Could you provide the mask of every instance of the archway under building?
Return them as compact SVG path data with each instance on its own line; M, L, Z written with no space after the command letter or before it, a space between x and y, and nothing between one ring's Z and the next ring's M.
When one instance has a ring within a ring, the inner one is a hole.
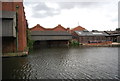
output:
M34 42L33 46L34 50L36 48L44 48L55 47L59 47L68 46L69 42L68 40L38 40Z

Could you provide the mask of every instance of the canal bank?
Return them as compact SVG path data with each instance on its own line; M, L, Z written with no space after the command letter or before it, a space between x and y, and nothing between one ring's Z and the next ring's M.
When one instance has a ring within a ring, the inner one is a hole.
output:
M25 52L21 52L9 53L3 53L2 56L3 58L12 57L20 57L27 56L28 55L28 51L23 51Z
M113 43L111 42L109 43L91 43L83 44L83 46L89 46L102 47L120 47L120 43L114 42Z
M81 47L79 48L86 47L120 47L120 43L110 43L112 44L108 44L102 45L104 44L100 45L102 44L77 44L73 45L75 44L67 45L63 45L59 46L61 45L58 45L54 46L56 45L52 46L53 45L49 46L41 46L43 47L39 46L36 46L31 49L30 50L30 51L36 49L40 49L44 48L42 49L47 48L57 48L55 47L60 48L64 47L63 48L65 47L72 48L70 47L74 48L79 47L77 48ZM20 57L27 56L29 52L28 48L27 50L26 50L22 52L8 53L3 53L2 56L3 58L14 57Z
M14 52L2 53L2 58L17 57L23 57L28 55L29 53L29 48L26 48L24 51Z

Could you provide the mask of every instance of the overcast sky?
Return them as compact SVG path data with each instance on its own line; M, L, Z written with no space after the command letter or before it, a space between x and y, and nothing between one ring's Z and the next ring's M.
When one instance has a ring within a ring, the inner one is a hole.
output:
M85 0L84 1L69 1L63 2L65 1L60 1L54 2L56 1L51 2L45 1L38 1L34 2L29 0L29 3L28 1L24 2L25 11L26 15L26 17L28 21L29 28L33 27L37 24L39 24L44 27L47 28L51 28L55 27L59 24L60 24L66 28L68 27L73 28L79 25L87 29L88 30L101 30L99 31L108 30L115 30L118 26L118 0L109 0L93 1L91 2L90 0L85 2Z

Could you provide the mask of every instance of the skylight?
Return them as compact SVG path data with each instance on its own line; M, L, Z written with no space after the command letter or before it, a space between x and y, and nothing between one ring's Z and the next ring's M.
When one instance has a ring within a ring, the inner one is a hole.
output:
M79 32L77 33L81 34L83 33Z
M104 34L102 33L91 33L94 34Z

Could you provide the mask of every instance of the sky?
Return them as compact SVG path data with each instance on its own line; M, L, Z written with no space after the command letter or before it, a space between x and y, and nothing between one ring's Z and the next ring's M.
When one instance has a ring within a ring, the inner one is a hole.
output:
M61 24L63 27L68 28L68 27L72 29L73 28L77 27L79 25L85 28L90 31L93 30L105 31L106 30L116 30L114 29L118 28L118 0L81 0L81 1L79 0L75 1L77 0L72 1L68 0L64 1L51 1L51 2L46 0L36 1L38 0L33 1L29 0L30 1L25 0L27 1L24 1L25 13L27 21L28 19L28 24L29 28L31 28L38 24L46 28L53 28L57 26L59 24Z

